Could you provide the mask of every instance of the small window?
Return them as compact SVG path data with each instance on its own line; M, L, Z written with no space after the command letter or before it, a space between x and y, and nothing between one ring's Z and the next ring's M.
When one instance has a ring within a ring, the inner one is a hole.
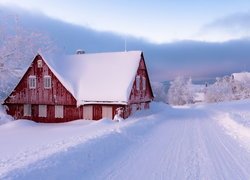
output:
M44 76L44 88L46 89L50 89L51 87L51 76Z
M112 106L102 106L102 117L105 118L103 117L111 119L113 118L113 115Z
M144 92L146 89L146 78L144 77L142 77L142 88Z
M42 68L42 64L43 66L42 61L43 60L38 60L37 63L38 68Z
M140 76L138 76L140 75L136 76L136 88L139 92L140 88Z
M36 76L32 76L34 75L30 76L29 77L29 88L31 89L35 89L36 87Z
M39 105L39 110L38 117L47 117L47 105Z
M55 118L63 118L64 116L63 110L63 106L61 105L56 105L55 108Z
M89 105L87 106L83 106L83 119L90 120L94 119L93 118L93 106Z
M24 104L24 116L31 116L31 104Z

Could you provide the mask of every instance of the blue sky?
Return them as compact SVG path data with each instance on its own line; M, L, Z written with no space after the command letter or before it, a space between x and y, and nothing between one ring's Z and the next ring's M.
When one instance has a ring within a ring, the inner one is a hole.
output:
M245 25L250 13L250 0L164 0L139 0L135 1L129 0L73 0L69 1L57 0L0 0L0 4L5 5L15 5L35 12L39 12L56 19L97 30L114 32L125 36L130 35L142 38L155 43L161 43L178 41L183 40L195 40L213 42L222 42L230 40L246 38L250 35L249 26Z

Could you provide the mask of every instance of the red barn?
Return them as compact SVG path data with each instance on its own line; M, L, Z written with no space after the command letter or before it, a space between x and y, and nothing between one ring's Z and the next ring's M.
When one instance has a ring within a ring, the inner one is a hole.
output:
M39 122L55 123L56 122L64 122L79 119L90 119L97 120L106 117L112 119L116 113L116 109L120 107L124 109L122 118L126 118L135 111L149 108L149 103L153 100L153 95L146 66L142 51L130 51L128 52L97 53L95 54L77 54L69 56L59 57L53 59L45 58L40 55L36 55L33 61L15 88L5 100L4 103L7 109L7 113L11 115L16 119L30 119Z

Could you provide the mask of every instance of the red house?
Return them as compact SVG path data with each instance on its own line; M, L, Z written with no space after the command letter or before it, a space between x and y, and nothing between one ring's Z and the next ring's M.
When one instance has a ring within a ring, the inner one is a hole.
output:
M55 123L56 122L64 122L79 119L90 119L97 120L106 117L111 119L114 117L117 108L123 107L123 118L126 118L135 111L149 108L149 104L153 99L153 95L146 66L142 51L131 51L126 52L99 53L93 54L78 53L74 55L54 58L45 58L39 54L35 56L33 61L20 81L8 97L3 101L7 109L7 113L11 115L16 119L30 119L39 122Z

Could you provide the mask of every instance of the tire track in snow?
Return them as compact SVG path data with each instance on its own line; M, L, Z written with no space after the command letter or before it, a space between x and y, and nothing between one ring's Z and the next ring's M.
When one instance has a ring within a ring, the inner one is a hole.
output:
M198 129L199 124L197 123L197 119L196 119L193 121L194 125L193 127L188 127L192 129L192 133L191 138L195 138L189 143L193 144L190 146L191 150L187 149L188 153L186 162L184 163L187 165L185 171L185 179L189 180L198 179L199 179L200 175L200 161L202 157L200 147L201 149L200 136L201 138L200 126Z
M208 127L209 125L210 133L205 133L207 134L206 139L207 144L210 144L210 146L207 146L209 153L210 158L212 161L213 167L217 177L220 177L220 179L249 179L250 177L250 154L245 151L245 149L240 146L237 141L236 141L226 134L223 131L218 125L216 121L213 119L210 121L214 123L207 124Z
M151 132L145 136L145 141L133 147L131 151L128 151L122 159L109 166L109 170L100 175L98 179L151 179L190 179L194 180L205 179L246 179L250 179L250 154L245 149L241 148L237 142L229 136L225 134L215 121L209 117L207 113L199 113L195 112L186 115L184 119L168 119L164 120ZM198 108L190 111L201 111Z
M160 179L190 179L194 180L203 179L229 179L236 180L241 179L245 180L250 179L250 154L239 146L238 142L225 133L215 120L211 119L202 109L192 109L186 110L176 110L177 113L167 114L165 118L161 115L152 118L148 117L139 121L129 128L121 128L119 132L112 132L108 127L107 132L103 132L107 137L103 136L99 133L100 137L92 137L93 141L86 147L85 139L79 136L76 142L68 141L70 147L64 152L58 151L58 147L63 150L66 141L58 145L56 153L42 160L14 172L15 173L4 177L27 179L34 177L41 174L52 175L56 179L97 179L117 179L121 180L126 179L141 179L145 180ZM44 170L40 172L39 168ZM49 163L55 162L54 165Z
M189 126L187 121L183 121L168 120L169 123L163 123L159 124L157 128L153 131L146 137L144 143L139 145L139 148L133 147L122 160L109 168L109 171L101 175L99 179L137 179L141 179L143 176L143 179L166 179L166 177L169 179L179 179L180 169L185 170L179 165L183 164L183 159L182 155L184 152L183 144L185 144L186 138L185 136ZM166 136L162 136L162 131L166 130L165 126L169 127L168 132ZM176 123L178 124L178 128L176 128ZM128 171L129 167L132 171ZM126 171L125 175L120 175L124 173ZM152 151L152 148L157 149ZM139 171L133 171L137 169Z

